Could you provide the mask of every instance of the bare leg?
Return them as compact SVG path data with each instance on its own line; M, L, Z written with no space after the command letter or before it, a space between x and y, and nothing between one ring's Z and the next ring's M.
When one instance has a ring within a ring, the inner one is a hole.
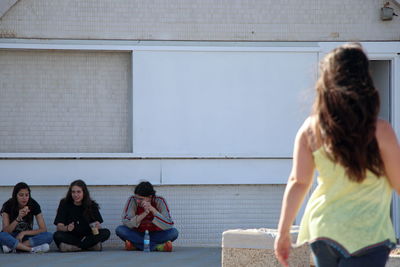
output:
M29 252L31 251L31 247L24 244L25 242L23 243L19 242L16 248L16 249Z

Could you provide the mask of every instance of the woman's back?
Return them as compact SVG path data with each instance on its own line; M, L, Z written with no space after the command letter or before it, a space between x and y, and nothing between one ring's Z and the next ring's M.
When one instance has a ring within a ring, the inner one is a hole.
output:
M315 167L319 173L319 184L308 203L302 222L299 242L309 242L315 255L317 266L385 266L391 244L395 242L394 233L390 218L391 189L393 188L400 194L400 148L393 130L389 123L376 119L379 112L379 96L369 73L369 61L360 44L353 44L339 46L326 55L321 63L320 76L316 84L316 98L314 102L313 116L305 122L298 132L295 142L293 156L293 164L283 200L281 216L278 228L279 234L275 244L276 254L279 260L286 265L290 247L290 239L289 230L304 198L311 186ZM373 250L364 251L364 255L348 255L373 246ZM309 133L311 128L317 142L310 142Z
M344 254L350 255L364 249L376 244L382 244L382 242L392 243L396 242L392 224L390 218L390 206L392 189L388 180L386 177L379 177L370 171L366 170L366 177L362 182L358 182L350 180L344 167L334 161L328 156L324 146L320 145L322 141L316 141L318 148L312 152L316 169L318 173L318 185L311 197L308 203L301 225L298 243L311 242L315 240L327 240L340 247ZM383 123L379 123L380 125L376 128L382 128Z

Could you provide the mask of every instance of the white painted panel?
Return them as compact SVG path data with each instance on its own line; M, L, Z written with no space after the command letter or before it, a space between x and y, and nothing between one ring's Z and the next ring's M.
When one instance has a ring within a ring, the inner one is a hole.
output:
M237 52L145 51L133 52L133 151L136 156L186 157L291 157L293 139L298 128L309 113L312 96L312 88L315 80L317 61L317 52Z
M53 160L0 160L0 185L13 185L20 181L24 181L32 185L66 185L76 179L84 179L90 185L132 185L143 179L148 180L155 184L174 185L189 184L285 184L291 168L291 159L232 159L226 160L222 159L184 160L175 159L167 160L85 160L55 159Z
M288 159L248 159L226 160L222 159L204 160L162 160L162 180L163 184L286 184L290 171L292 160Z
M133 160L0 160L0 185L14 185L18 182L23 181L31 185L67 185L76 179L82 179L86 181L88 185L117 185L136 184L140 179L145 179L155 184L160 184L160 160L141 160L137 161Z

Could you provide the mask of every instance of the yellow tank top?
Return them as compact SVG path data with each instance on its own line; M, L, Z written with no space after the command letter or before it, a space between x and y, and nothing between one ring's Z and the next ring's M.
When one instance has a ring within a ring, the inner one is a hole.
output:
M321 147L313 153L315 165L318 172L318 184L307 204L304 215L302 219L297 243L300 244L317 240L324 239L333 241L341 246L348 254L352 255L369 247L383 242L394 243L396 242L393 226L390 217L390 209L392 189L386 177L377 178L372 172L368 171L366 179L361 183L352 182L348 179L344 169L341 165L335 163L328 158L324 151L323 147Z

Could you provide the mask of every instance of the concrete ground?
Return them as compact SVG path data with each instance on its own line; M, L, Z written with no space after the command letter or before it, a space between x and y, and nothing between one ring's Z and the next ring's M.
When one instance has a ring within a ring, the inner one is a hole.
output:
M163 266L172 267L213 267L221 266L221 248L213 247L174 247L173 253L161 252L156 252L146 253L139 251L127 251L120 249L112 249L106 248L100 252L85 252L63 253L53 251L41 254L18 253L0 254L0 266L3 267L57 267L104 267L108 266L117 267L130 267L134 266L155 267Z

